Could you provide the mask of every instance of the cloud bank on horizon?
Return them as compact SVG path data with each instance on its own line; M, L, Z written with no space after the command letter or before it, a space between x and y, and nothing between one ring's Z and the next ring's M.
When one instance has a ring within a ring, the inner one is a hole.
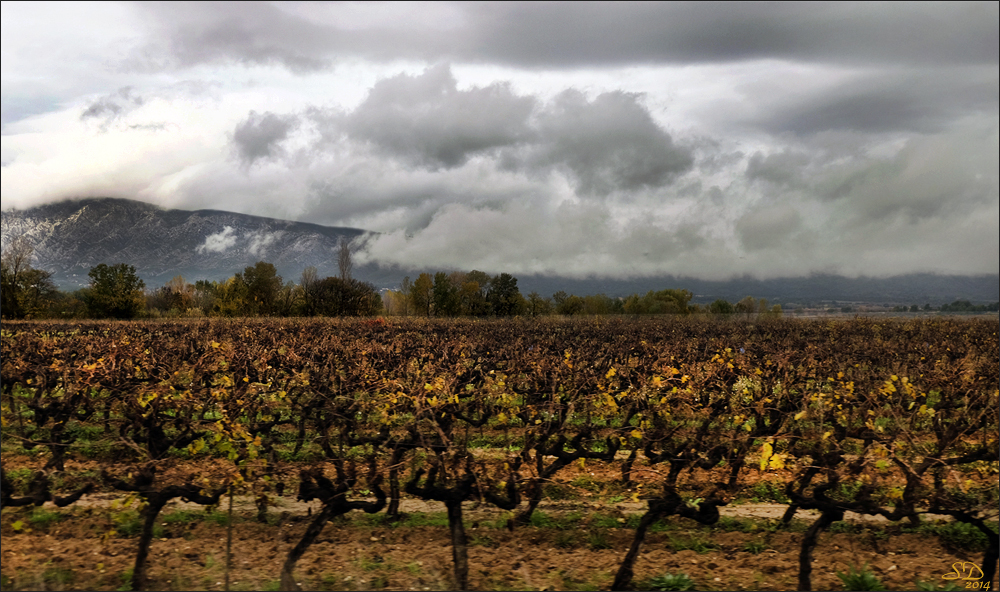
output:
M359 258L409 268L463 269L620 278L671 274L717 279L746 274L761 278L821 273L880 276L919 272L992 275L1000 265L1000 12L996 3L901 4L519 3L286 3L2 4L2 207L24 208L64 198L114 196L187 209L210 208L378 231ZM233 238L223 232L206 238L205 250L219 249Z

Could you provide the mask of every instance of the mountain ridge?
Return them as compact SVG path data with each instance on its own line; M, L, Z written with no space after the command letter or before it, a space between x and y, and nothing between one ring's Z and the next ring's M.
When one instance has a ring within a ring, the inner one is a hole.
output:
M321 273L334 273L337 244L342 236L361 244L370 233L360 229L327 226L210 209L191 211L165 208L143 202L118 198L88 198L51 203L24 210L3 211L3 240L16 235L26 235L34 246L34 266L53 272L54 281L65 288L87 284L89 268L100 263L125 263L135 266L139 275L151 286L160 285L178 274L190 279L223 279L260 260L272 261L285 278L297 277L306 266L316 266Z
M88 198L50 203L25 210L3 210L2 241L24 234L35 247L33 266L52 272L58 286L70 289L87 285L89 268L101 263L133 265L151 289L180 274L189 281L201 279L222 280L261 260L273 262L284 279L296 281L307 266L316 267L320 277L337 274L337 247L342 236L360 249L375 233L361 229L285 220L213 209L191 210L170 209L140 201L117 198ZM546 297L559 290L578 295L602 293L614 297L668 288L684 288L694 293L696 302L707 303L719 298L735 301L749 294L782 304L853 303L940 305L962 298L980 304L1000 300L1000 275L954 276L923 273L881 278L850 278L826 274L762 280L747 276L718 281L672 276L624 279L518 275L519 285L523 295L535 290ZM432 268L409 270L371 263L355 266L352 275L382 288L396 288L406 274L414 280L421 271L453 271Z

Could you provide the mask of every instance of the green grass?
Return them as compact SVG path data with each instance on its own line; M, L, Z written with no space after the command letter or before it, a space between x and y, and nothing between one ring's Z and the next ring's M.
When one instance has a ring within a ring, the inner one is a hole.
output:
M655 522L649 526L648 531L650 533L660 533L665 532L672 531L677 529L677 527L669 521L665 519L660 519Z
M215 524L219 526L228 526L229 522L229 517L227 512L215 511L208 507L205 512L195 512L202 516L203 520L209 523ZM234 524L240 521L240 517L234 514L233 519Z
M404 519L397 525L411 527L429 526L440 527L448 527L448 519L446 513L420 513L406 514Z
M714 530L725 532L756 532L760 528L751 520L725 516L721 516L714 526Z
M829 532L833 533L854 534L861 534L865 529L862 525L843 521L839 521L829 525Z
M142 532L144 519L140 512L136 510L124 510L116 512L113 516L114 523L114 529L118 535L125 538L129 538L139 536ZM162 523L158 522L153 526L153 538L163 538L164 534Z
M161 514L159 518L163 523L170 525L182 524L187 524L201 521L206 517L206 513L202 511L180 510Z
M596 531L591 531L588 537L588 547L592 550L600 550L612 548L612 543L608 540L606 533L597 529Z
M988 544L987 536L971 524L955 521L934 525L926 525L920 528L924 533L937 535L943 544L954 549L969 552L982 552L987 548Z
M539 528L558 529L562 530L575 529L582 521L582 515L578 512L572 512L562 516L547 513L536 509L531 515L529 520L529 524L534 527Z
M41 507L35 507L32 511L32 513L28 520L36 528L47 528L61 521L64 517L62 513L51 511Z
M4 472L14 487L15 493L22 494L26 492L31 479L32 471L31 469L23 468L16 468Z
M472 535L469 539L469 546L480 546L490 548L497 548L499 545L493 538L485 534L477 534Z
M841 482L832 492L830 497L836 500L848 502L854 501L864 484L861 480L856 480L852 482Z
M628 520L622 520L617 516L605 514L597 514L592 519L590 523L592 527L601 528L619 528L625 526Z
M577 534L569 531L559 531L554 538L553 543L556 547L566 549L575 548L579 542Z
M671 536L669 544L670 548L677 552L685 550L691 550L701 554L707 553L719 549L718 545L714 544L702 537L689 536L687 537L675 537Z
M751 487L747 494L752 501L760 503L772 502L784 504L791 503L784 491L783 484L774 481L766 480L760 480Z
M768 545L764 542L760 540L756 540L752 541L747 541L740 549L744 551L753 554L759 554L768 548Z
M72 584L75 577L73 571L62 567L50 566L43 571L41 576L47 587L54 588L61 588Z
M604 483L592 476L588 475L582 475L573 479L570 483L573 487L593 493L600 493L604 488Z
M133 568L127 568L120 574L119 578L122 584L117 590L122 591L127 591L131 590L131 582L133 574Z
M858 569L852 564L847 573L837 571L836 575L842 582L844 590L853 591L885 591L886 589L882 582L868 569L867 564Z

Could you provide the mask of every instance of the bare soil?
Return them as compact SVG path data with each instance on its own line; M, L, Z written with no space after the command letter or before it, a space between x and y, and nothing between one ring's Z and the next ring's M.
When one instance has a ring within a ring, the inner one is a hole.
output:
M494 508L469 506L470 586L478 590L568 590L607 589L632 537L632 528L596 526L587 517L623 515L634 508L612 504L570 505L542 507L551 516L570 511L585 513L575 530L529 526L508 530L502 526L508 514ZM450 540L446 526L384 525L359 515L331 522L299 563L295 573L304 589L351 590L444 590L453 588ZM14 520L30 525L31 510L4 509L2 569L6 589L117 589L123 586L134 560L136 537L104 536L114 525L110 510L97 497L89 505L67 510L61 521L26 532L14 532ZM636 567L636 582L666 573L687 573L702 590L795 590L801 532L772 531L764 517L757 533L693 527L679 519L669 521L668 530L649 534ZM933 537L860 529L858 533L824 533L814 553L813 587L818 590L843 589L836 572L865 564L890 589L915 589L915 579L942 584L953 562L979 559L953 553ZM191 589L224 590L227 527L214 521L193 519L189 522L165 522L150 551L149 589L176 590ZM309 506L281 498L269 525L253 522L254 511L241 511L234 526L230 590L276 589L281 563L307 527ZM440 522L443 505L407 499L403 509L412 514L427 511ZM782 506L755 505L730 508L756 516L778 513ZM186 506L179 502L164 510L163 519ZM674 550L680 545L697 549Z
M559 477L566 499L547 500L538 508L542 517L576 516L573 528L565 528L555 520L509 530L504 526L511 514L485 504L468 503L465 510L469 538L470 588L477 590L607 590L634 534L628 518L645 511L646 503L631 500L631 494L650 489L656 480L637 471L632 487L614 489L608 485L621 476L617 472L596 464L568 467ZM3 589L92 590L126 589L139 537L122 535L114 505L124 494L105 490L87 496L70 508L4 508L1 521ZM394 526L356 512L330 523L298 564L295 573L304 590L453 590L451 542L441 503L405 498L400 509L412 518ZM775 527L786 505L742 502L720 508L724 517L741 519L740 526L700 527L677 517L668 520L665 527L648 535L635 568L635 584L666 573L686 573L701 590L795 590L797 579L799 546L804 528L816 515L800 510L790 530ZM813 589L843 590L837 573L865 565L891 590L914 590L918 580L940 586L956 561L979 561L982 553L968 554L943 545L938 537L904 532L880 519L848 515L840 532L824 532L813 554ZM218 518L229 500L225 498L213 517L201 506L174 500L164 509L149 558L149 590L226 589L226 528ZM229 590L276 590L282 562L301 537L318 504L295 501L293 473L288 470L285 497L273 496L267 525L255 522L256 509L250 496L236 496ZM175 482L190 473L213 474L212 467L185 463L162 472L163 482ZM80 474L91 467L89 462L72 462L67 474Z

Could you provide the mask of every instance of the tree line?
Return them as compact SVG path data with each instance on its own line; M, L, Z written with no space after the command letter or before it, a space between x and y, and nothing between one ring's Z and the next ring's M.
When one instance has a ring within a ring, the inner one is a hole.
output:
M995 302L990 304L976 305L967 300L957 300L949 304L944 304L938 309L936 309L929 304L925 304L922 308L916 304L908 306L895 306L892 312L927 312L936 310L943 312L967 312L971 313L982 312L996 312L1000 311L1000 302Z
M513 274L501 273L492 276L483 271L422 273L414 280L405 277L397 290L379 291L373 284L350 277L353 265L349 243L342 241L338 255L339 276L319 277L316 267L305 268L298 283L284 280L274 265L262 260L222 281L201 280L191 283L178 275L159 288L148 289L134 267L125 263L96 265L89 271L89 286L68 293L57 289L50 272L31 267L32 245L22 237L10 240L2 255L2 317L7 318L112 318L119 319L194 316L242 317L355 316L494 317L562 315L566 316L619 314L640 315L710 313L714 315L781 315L780 305L769 306L766 300L747 297L734 304L720 299L705 307L692 303L693 293L682 289L668 289L616 298L601 294L578 296L560 290L547 298L534 291L523 297Z
M51 272L31 267L32 245L21 236L5 246L1 259L0 284L2 316L8 318L101 318L125 319L167 316L370 316L382 313L382 300L374 285L352 278L349 246L343 241L338 259L341 276L320 278L315 267L306 268L298 284L283 279L273 264L261 261L222 281L199 280L191 284L178 275L159 288L149 290L134 266L123 263L111 265L103 263L90 268L88 286L72 292L60 291L53 282Z

